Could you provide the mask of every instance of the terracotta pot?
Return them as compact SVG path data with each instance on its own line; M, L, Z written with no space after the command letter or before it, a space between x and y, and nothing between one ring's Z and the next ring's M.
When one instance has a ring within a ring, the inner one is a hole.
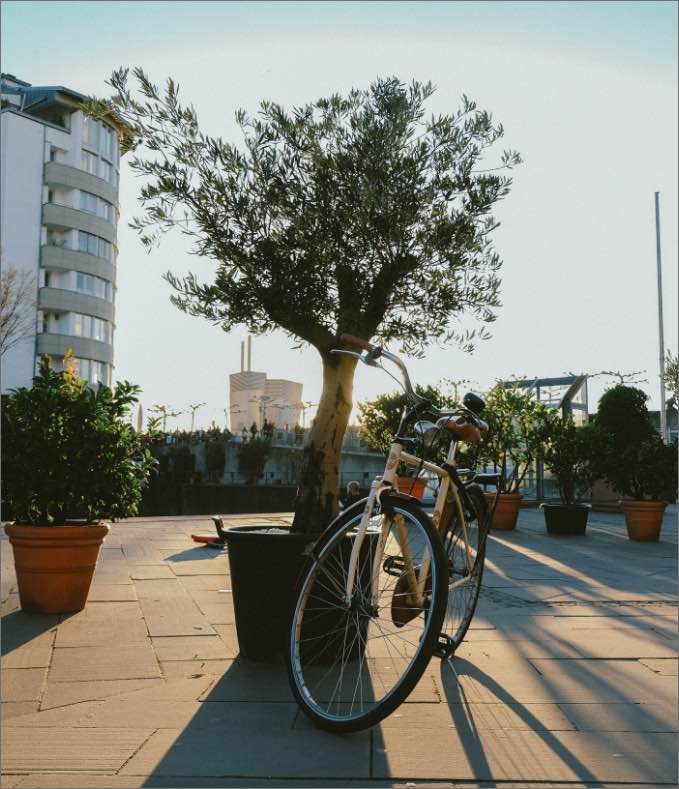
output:
M423 498L427 482L427 477L419 477L415 478L411 477L405 477L399 476L397 479L399 492L411 495L420 500Z
M85 606L101 545L110 528L106 524L53 526L39 526L12 524L4 527L13 547L15 564L21 607L24 611L34 613L70 613L82 610Z
M637 541L658 541L660 533L664 511L666 507L666 502L660 501L623 500L621 503L624 513L628 535L629 539Z
M520 505L523 498L523 494L513 493L501 493L496 504L491 523L492 528L500 530L514 530L517 522ZM486 500L490 509L494 506L496 493L485 493Z

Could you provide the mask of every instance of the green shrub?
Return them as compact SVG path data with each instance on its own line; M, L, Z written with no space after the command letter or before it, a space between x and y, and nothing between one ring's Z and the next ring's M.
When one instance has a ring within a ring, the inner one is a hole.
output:
M618 385L605 393L600 400L595 423L604 435L595 460L596 471L620 493L637 500L657 500L677 489L677 444L666 446L653 426L646 405L648 396L638 388Z
M517 385L507 386L499 380L485 396L486 407L482 416L489 426L488 438L479 445L479 460L486 465L492 465L496 471L501 471L500 491L504 493L517 493L527 471L541 450L544 429L548 411L545 405L535 400L532 392Z
M599 443L599 432L591 425L576 427L571 415L563 418L558 411L551 411L546 416L543 437L542 456L545 464L556 479L562 504L573 504L590 489L596 478L593 462L596 449Z
M67 518L84 517L90 522L112 517L121 518L136 514L144 486L155 463L149 445L153 435L145 437L135 432L129 421L129 411L137 401L138 387L126 382L118 382L113 389L100 385L95 392L77 375L69 362L64 372L51 369L48 356L43 356L31 389L23 387L13 391L4 399L2 413L2 448L3 500L9 505L17 522L42 525L66 523Z
M269 440L253 437L249 441L241 443L238 447L238 463L240 473L244 475L248 483L253 483L262 477L266 462L271 453L271 444Z
M231 435L228 431L222 432L217 426L206 431L204 443L205 451L205 460L208 477L210 481L218 481L223 475L226 462L226 445Z

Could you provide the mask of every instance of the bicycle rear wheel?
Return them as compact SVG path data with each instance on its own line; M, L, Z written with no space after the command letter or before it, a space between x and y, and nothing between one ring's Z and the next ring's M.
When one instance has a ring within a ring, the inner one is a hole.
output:
M291 623L289 647L286 653L291 688L303 711L319 726L334 731L354 731L373 725L383 719L407 697L422 675L431 657L442 623L446 600L446 563L439 537L426 513L411 502L389 502L385 495L381 514L372 517L359 554L351 605L346 604L345 593L349 559L362 513L350 512L338 519L336 530L321 549L318 558L311 563L299 586ZM379 550L384 517L387 530L379 567L377 600L371 599L371 575L375 554ZM424 584L424 595L418 600L408 579L417 579L425 557L430 558L430 569Z
M446 652L451 655L462 642L472 621L480 591L485 559L486 544L489 527L489 515L488 506L483 492L479 486L473 485L466 489L472 508L465 516L470 554L468 564L463 533L458 514L454 512L449 527L443 538L443 545L447 560L449 573L447 603L442 632L447 642Z

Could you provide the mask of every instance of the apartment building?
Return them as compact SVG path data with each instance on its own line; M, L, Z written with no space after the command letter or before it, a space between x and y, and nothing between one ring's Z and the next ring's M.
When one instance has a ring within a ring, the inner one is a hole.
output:
M47 353L59 369L65 354L71 348L77 373L92 384L111 384L114 354L119 162L120 156L116 121L104 122L87 118L80 109L86 96L63 86L35 86L7 74L1 74L1 126L0 165L2 270L28 271L35 280L35 328L1 357L2 391L19 386L30 386L40 356Z

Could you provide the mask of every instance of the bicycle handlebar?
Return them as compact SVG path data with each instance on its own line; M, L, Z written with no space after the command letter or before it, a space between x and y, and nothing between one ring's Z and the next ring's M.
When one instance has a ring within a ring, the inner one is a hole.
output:
M330 353L340 353L350 355L370 366L376 366L376 360L383 357L394 363L402 373L404 388L407 394L416 404L427 407L431 416L437 421L447 417L446 421L454 416L462 416L469 421L468 427L473 427L475 431L480 432L479 438L485 438L488 433L488 425L474 413L465 407L451 410L441 410L437 408L425 398L417 394L412 386L406 366L400 358L380 346L376 346L361 338L347 333L342 333L338 338L342 343L355 346L367 351L366 355L343 349L333 349ZM461 424L455 427L460 428Z

